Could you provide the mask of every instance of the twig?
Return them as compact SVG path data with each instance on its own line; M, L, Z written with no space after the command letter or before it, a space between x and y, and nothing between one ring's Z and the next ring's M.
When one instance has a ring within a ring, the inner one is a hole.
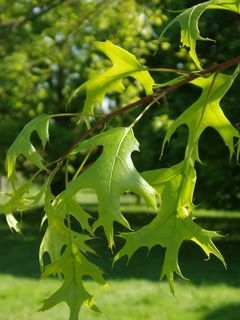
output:
M93 132L108 121L137 107L138 106L143 104L152 100L157 101L166 94L186 84L199 77L214 73L219 71L224 70L232 66L240 63L240 56L238 56L233 58L216 65L203 69L199 71L187 74L186 78L182 79L175 83L169 86L157 90L152 94L144 97L134 102L112 112L108 114L101 119L96 122L93 126L85 131L76 142L71 145L64 153L61 157L57 159L54 163L64 160L73 150L80 142L86 138Z

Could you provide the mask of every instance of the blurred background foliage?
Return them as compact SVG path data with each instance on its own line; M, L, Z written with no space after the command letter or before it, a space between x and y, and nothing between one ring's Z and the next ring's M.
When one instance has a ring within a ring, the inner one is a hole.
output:
M0 78L0 144L1 148L0 167L4 176L4 158L8 147L26 123L34 117L42 113L54 114L68 112L80 112L84 100L82 96L75 97L66 111L69 98L75 89L94 74L109 66L109 61L94 50L94 40L101 41L109 40L134 54L140 62L150 68L171 68L195 70L195 66L189 58L187 50L179 46L180 30L178 25L174 26L159 40L159 35L168 21L176 15L173 11L197 4L199 1L150 0L146 2L141 0L81 0L46 0L40 1L28 0L10 1L0 0ZM163 157L159 162L162 140L169 124L199 96L199 90L190 84L165 96L160 103L152 108L135 127L135 133L140 143L141 152L132 154L137 167L141 171L152 168L170 166L183 158L187 134L186 128L180 128L174 136ZM227 151L223 143L214 131L209 129L205 133L201 140L200 155L204 164L197 167L199 178L196 189L195 203L207 208L239 209L240 189L239 185L240 176L239 169L234 161L230 165ZM202 35L215 40L198 42L197 51L204 67L224 61L240 54L240 24L238 15L229 12L212 10L202 14L199 27ZM47 150L48 156L53 160L63 153L71 143L77 139L85 127L77 126L74 117L54 118L51 128L51 142ZM131 102L143 94L138 84L127 79L125 95L121 96L112 93L105 102L105 111ZM235 126L240 121L239 96L239 78L225 97L221 107ZM112 120L110 125L129 125L140 110L135 110L121 118ZM151 72L157 84L162 83L173 77L168 73ZM33 169L23 159L19 163L19 168L27 177ZM56 187L58 192L64 186L64 179L59 175ZM72 165L77 165L80 160L74 159Z

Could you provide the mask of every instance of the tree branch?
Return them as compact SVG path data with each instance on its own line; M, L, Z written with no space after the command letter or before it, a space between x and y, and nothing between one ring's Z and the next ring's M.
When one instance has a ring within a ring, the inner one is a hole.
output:
M240 64L240 56L238 56L233 58L216 65L206 68L196 72L188 73L186 77L180 80L172 85L157 90L152 94L144 97L134 102L112 112L108 114L101 119L96 122L93 126L85 131L78 140L69 147L60 158L57 159L54 163L65 160L65 159L81 141L85 139L93 132L98 128L103 125L108 121L135 108L140 105L141 105L150 101L157 101L166 94L188 83L197 78L223 70L227 69L237 64Z

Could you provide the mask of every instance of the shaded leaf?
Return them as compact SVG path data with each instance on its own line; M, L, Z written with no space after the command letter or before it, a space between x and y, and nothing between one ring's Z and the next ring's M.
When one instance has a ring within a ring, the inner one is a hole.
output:
M165 28L161 34L160 37L174 24L177 22L180 24L181 31L181 35L180 40L183 46L189 49L189 53L195 64L196 64L197 68L201 69L201 64L197 55L196 50L196 44L197 40L208 41L212 39L202 37L199 30L198 25L199 20L202 14L208 9L218 9L229 10L238 13L240 9L239 0L236 1L232 0L210 0L193 6L185 10L172 20Z
M228 75L222 74L212 75L207 78L198 78L191 83L202 88L202 92L199 98L184 112L174 121L168 130L164 142L163 147L164 149L165 144L170 141L171 137L178 127L182 125L187 125L189 132L188 144L186 152L191 152L191 156L193 160L200 161L198 151L198 144L200 136L207 127L212 127L219 133L230 152L230 158L232 157L234 150L234 142L235 138L239 138L239 132L229 121L224 114L220 106L220 102L233 83L237 75L237 72L232 75Z
M239 138L237 145L237 161L239 161L240 149L240 140Z
M201 69L201 64L197 56L196 51L196 40L211 40L207 38L203 38L200 34L198 26L198 21L203 12L206 10L210 2L211 1L207 1L196 5L190 8L185 10L179 15L170 22L163 31L161 37L171 26L177 22L180 24L181 32L181 44L189 49L189 53L194 62L199 69Z
M40 169L45 169L42 156L37 152L30 139L33 132L36 131L41 140L43 148L44 147L49 137L48 132L48 128L50 116L45 114L42 114L31 121L26 125L17 137L8 150L6 158L6 168L8 175L9 180L13 183L17 180L16 170L15 167L16 161L18 156L22 154L35 165Z

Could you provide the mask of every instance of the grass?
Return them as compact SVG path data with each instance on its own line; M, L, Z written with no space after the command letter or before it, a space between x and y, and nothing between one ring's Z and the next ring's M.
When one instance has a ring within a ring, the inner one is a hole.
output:
M130 261L127 268L125 259L121 259L112 270L100 257L98 263L106 267L109 289L103 288L90 281L85 282L91 293L97 293L95 302L102 309L103 314L96 314L86 309L82 309L80 319L89 320L141 320L145 319L152 320L158 319L163 320L236 320L240 312L240 274L238 250L239 242L219 242L218 245L223 253L228 264L227 271L217 259L213 258L209 261L204 261L204 257L200 249L192 244L186 243L182 247L180 255L180 264L183 274L192 281L186 281L176 277L176 297L171 295L166 281L159 281L163 256L162 248L154 247L147 257L147 252L144 248L138 251ZM41 305L42 300L50 295L60 285L59 281L53 279L39 280L38 254L37 252L40 239L40 235L37 228L25 230L25 237L21 238L2 228L1 233L0 254L0 320L41 320L45 319L58 320L68 319L69 312L67 306L63 303L46 312L38 312L37 310ZM96 247L105 244L97 242Z
M109 281L110 289L99 289L99 295L96 299L96 303L101 307L103 314L97 314L83 308L80 314L80 319L89 320L147 320L154 320L158 319L167 320L235 320L239 317L240 307L239 298L240 292L240 288L235 287L231 287L223 283L194 285L190 283L184 283L180 281L176 284L177 294L174 298L170 293L166 283L159 283L144 279L124 279L122 280L113 280ZM39 282L35 279L15 278L9 275L0 276L0 280L2 284L0 292L0 316L1 320L41 320L45 319L58 320L63 320L68 319L68 310L65 304L61 304L46 312L38 312L36 311L40 304L43 296L48 296L57 285L56 281L52 280L46 280ZM90 282L87 287L93 288L94 284Z
M122 259L111 270L111 262L100 257L96 258L97 263L106 270L109 289L103 288L88 280L86 285L92 293L96 293L96 303L102 310L103 314L96 314L83 308L80 315L80 319L89 320L141 320L146 319L151 320L155 319L166 320L237 320L240 313L240 268L239 241L232 241L237 237L229 237L229 241L218 242L218 247L223 254L228 265L227 271L217 259L213 258L209 261L204 261L205 257L200 249L193 244L184 243L181 249L179 263L184 276L191 281L187 281L176 277L176 296L171 295L167 282L159 280L163 258L163 250L155 246L148 255L145 249L138 250L126 267L126 260ZM45 319L58 320L68 319L69 312L67 306L63 303L46 312L38 312L37 310L41 305L42 300L47 297L59 287L59 281L53 279L39 280L38 251L41 236L36 223L37 217L33 214L29 214L23 237L13 234L2 225L0 229L0 320L41 320ZM210 211L197 210L196 213L201 223L214 221L214 229L222 230L230 221L238 233L240 212ZM127 195L122 198L123 210L131 213L133 222L141 216L146 217L144 204L136 205L136 198ZM82 194L86 208L96 210L96 200L93 194ZM102 248L103 257L109 257L110 253L106 251L104 241L98 240L94 245ZM152 218L151 211L148 218Z

